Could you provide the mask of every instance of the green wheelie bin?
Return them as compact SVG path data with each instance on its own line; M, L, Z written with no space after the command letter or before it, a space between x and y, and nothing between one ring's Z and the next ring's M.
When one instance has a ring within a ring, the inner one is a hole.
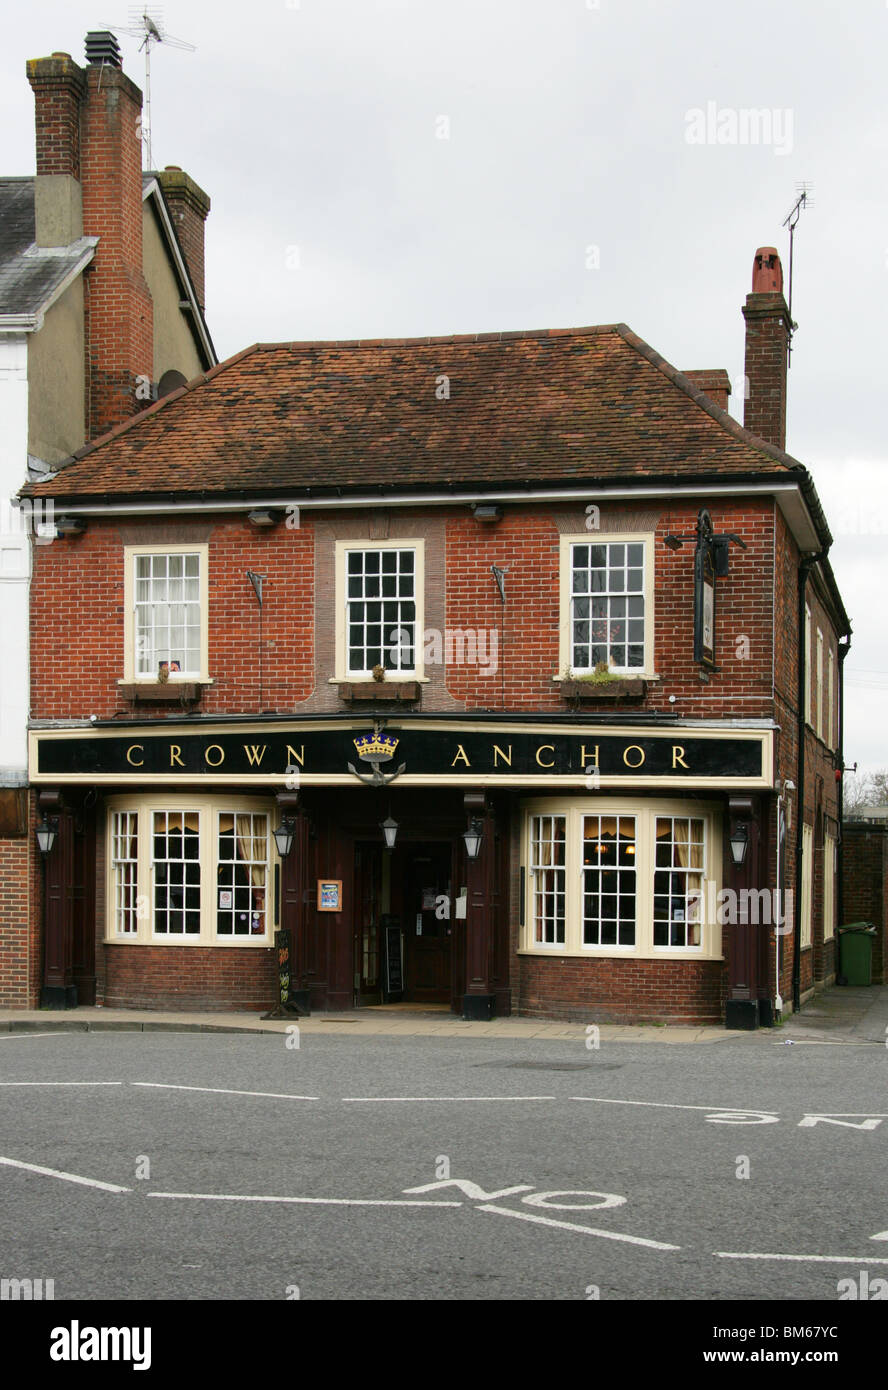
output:
M873 940L876 934L876 928L869 922L862 921L847 924L838 928L840 961L839 974L839 982L852 986L869 986L872 982L872 958Z

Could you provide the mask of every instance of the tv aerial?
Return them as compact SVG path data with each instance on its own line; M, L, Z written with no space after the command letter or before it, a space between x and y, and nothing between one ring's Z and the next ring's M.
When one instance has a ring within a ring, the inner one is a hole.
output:
M796 183L797 198L793 206L782 225L789 229L789 244L788 306L790 322L790 331L787 347L787 367L791 366L792 338L797 328L797 324L792 319L793 248L795 228L798 222L803 208L813 206L813 200L811 196L813 185L807 182Z
M145 112L142 123L146 169L153 170L153 160L151 134L151 89L150 58L152 46L160 44L186 51L196 51L196 46L184 40L176 38L168 33L163 26L161 10L157 9L149 10L145 5L129 9L129 26L103 21L108 29L142 39L138 47L145 52Z

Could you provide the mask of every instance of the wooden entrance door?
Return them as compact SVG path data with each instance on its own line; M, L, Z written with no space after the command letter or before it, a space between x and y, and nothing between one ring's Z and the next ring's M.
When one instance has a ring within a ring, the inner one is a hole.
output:
M401 916L405 934L405 998L410 1002L449 1003L451 999L452 881L451 867L452 849L450 842L412 843L403 846L403 892Z

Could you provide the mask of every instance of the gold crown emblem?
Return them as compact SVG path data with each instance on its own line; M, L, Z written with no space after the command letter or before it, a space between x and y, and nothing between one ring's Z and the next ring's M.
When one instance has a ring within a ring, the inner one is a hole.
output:
M376 731L371 735L362 735L353 740L359 758L365 761L375 761L379 762L391 760L399 744L399 740L389 735L382 735Z

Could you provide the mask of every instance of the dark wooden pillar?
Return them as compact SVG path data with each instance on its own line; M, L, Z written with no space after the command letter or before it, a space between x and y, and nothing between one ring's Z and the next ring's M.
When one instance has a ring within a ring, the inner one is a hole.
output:
M467 907L466 932L466 990L463 1000L463 1015L465 1019L486 1020L493 1018L496 998L492 980L494 959L496 915L495 905L496 891L497 852L494 814L483 795L468 793L464 799L465 807L471 818L476 821L483 834L477 860L466 859Z
M734 891L734 910L730 917L730 940L727 1001L725 1022L728 1028L748 1030L757 1028L759 1023L760 965L760 936L770 928L766 925L750 920L748 892L761 886L761 860L760 810L757 797L730 797L728 805L726 836L728 840L739 824L746 825L748 840L744 864L734 864L729 843L727 847L728 880L724 886Z
M41 1007L60 1009L76 1007L78 1001L73 976L73 869L74 829L70 811L62 805L60 794L56 790L40 793L38 804L41 813L45 812L57 832L53 847L48 855L43 856L43 983L41 993Z
M310 990L307 980L307 893L311 868L310 861L309 818L304 809L297 804L297 794L280 793L277 799L282 817L288 818L293 826L293 843L289 854L281 861L280 910L280 929L290 932L290 959L293 964L290 997L299 1008L308 1011L310 1007Z

